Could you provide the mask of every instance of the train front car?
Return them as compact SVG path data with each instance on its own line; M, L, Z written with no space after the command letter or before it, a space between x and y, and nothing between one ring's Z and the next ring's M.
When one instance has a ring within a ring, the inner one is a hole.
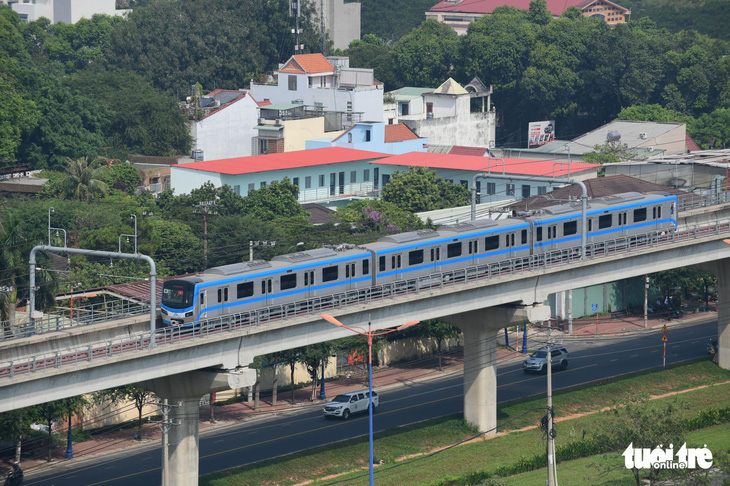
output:
M201 281L201 279L192 277L168 280L163 283L161 307L162 320L164 325L178 325L191 323L195 321L195 284Z

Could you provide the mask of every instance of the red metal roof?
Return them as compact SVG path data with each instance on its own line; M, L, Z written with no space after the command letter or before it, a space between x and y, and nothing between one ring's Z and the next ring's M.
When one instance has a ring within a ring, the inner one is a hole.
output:
M470 13L491 14L496 7L505 6L511 6L525 10L529 10L529 5L531 0L466 0L456 3L444 0L428 10L435 12L461 12ZM579 7L586 0L547 0L547 9L555 16L561 15L568 7L573 6Z
M686 150L690 152L698 151L702 150L696 143L691 136L687 133L686 136Z
M504 160L504 173L513 174L537 176L563 176L569 174L567 163L562 162L557 166L555 161L515 159L516 158L491 159L491 166L488 158L475 156L414 152L398 155L376 161L378 164L422 167L438 169L445 169L475 171L483 172L489 169L496 174L502 174L502 160ZM574 173L599 167L601 164L572 163L570 172Z
M302 74L307 73L311 74L315 73L334 72L335 68L329 62L323 54L319 53L312 54L294 55L285 63L279 71L281 73L295 73Z
M197 162L173 165L173 167L232 175L287 169L373 159L380 159L390 156L388 154L338 147L323 148L272 154Z
M385 126L384 142L387 143L399 142L409 140L415 140L419 138L411 129L404 124L398 123L400 124L390 124Z
M454 155L467 155L483 157L488 149L485 148L477 147L457 146L453 146L448 153Z

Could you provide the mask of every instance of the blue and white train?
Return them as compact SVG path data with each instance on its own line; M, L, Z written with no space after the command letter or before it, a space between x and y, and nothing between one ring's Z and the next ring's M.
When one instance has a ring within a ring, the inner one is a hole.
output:
M163 283L161 310L163 323L167 325L192 325L201 320L292 302L305 302L309 299L401 280L560 250L579 247L582 234L580 203L568 203L541 209L533 215L496 220L484 219L442 226L436 230L422 230L382 237L376 242L341 251L325 248L278 256L269 261L258 260L211 268L198 275L168 280ZM589 200L587 214L587 246L627 236L650 234L665 234L675 231L677 224L677 196L656 193L642 194L632 192Z

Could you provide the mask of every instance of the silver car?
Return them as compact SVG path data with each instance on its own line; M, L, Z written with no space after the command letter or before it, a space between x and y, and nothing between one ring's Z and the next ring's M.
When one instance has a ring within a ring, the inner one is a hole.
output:
M335 397L332 401L325 404L323 408L323 413L325 418L336 417L347 419L354 413L364 412L368 411L369 403L369 390L358 390L340 394ZM379 405L379 396L374 390L372 399L373 405L373 411L374 413Z
M534 372L540 372L547 371L547 348L545 347L536 351L528 358L523 361L523 370L525 373ZM556 347L551 347L551 363L553 368L558 368L562 370L566 369L568 365L569 354L565 348L560 346Z

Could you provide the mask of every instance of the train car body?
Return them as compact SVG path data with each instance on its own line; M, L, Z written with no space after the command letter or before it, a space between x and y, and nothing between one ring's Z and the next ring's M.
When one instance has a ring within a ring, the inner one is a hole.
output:
M527 216L499 220L483 219L443 226L436 230L423 230L386 236L373 243L360 246L342 245L339 249L324 248L278 256L269 262L261 260L233 264L209 269L199 275L169 280L164 283L161 310L163 323L193 325L201 320L290 303L306 307L311 299L413 278L434 275L484 264L509 260L569 248L578 251L582 234L580 203L571 202L546 208ZM592 199L587 210L587 244L603 243L627 236L675 231L677 223L677 196L657 194L626 193L613 196Z

